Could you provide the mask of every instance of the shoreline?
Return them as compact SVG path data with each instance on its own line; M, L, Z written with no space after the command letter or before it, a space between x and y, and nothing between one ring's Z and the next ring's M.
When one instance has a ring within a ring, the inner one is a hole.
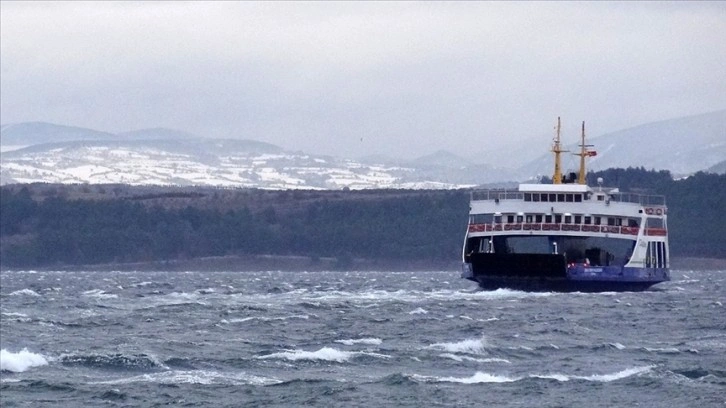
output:
M221 271L244 272L280 271L295 272L328 271L398 271L402 272L439 270L457 272L461 272L461 261L441 261L419 260L415 261L405 260L320 257L298 256L258 255L235 256L231 255L178 260L74 265L59 265L13 269L0 266L1 272L30 270L43 271L99 271L103 272L122 271ZM670 270L726 270L726 259L714 258L676 257L671 260Z

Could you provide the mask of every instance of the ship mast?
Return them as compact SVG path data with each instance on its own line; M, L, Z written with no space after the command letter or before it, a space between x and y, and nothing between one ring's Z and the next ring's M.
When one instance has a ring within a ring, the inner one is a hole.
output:
M553 146L551 150L555 155L555 159L554 172L552 180L553 184L562 184L562 179L561 166L560 153L568 151L566 150L562 150L560 142L560 132L561 128L560 117L558 117L557 124L556 132L556 136L554 140Z
M585 144L585 123L583 120L582 125L581 144L579 145L581 149L579 153L575 153L575 155L580 156L580 164L579 169L578 184L586 184L586 172L585 159L586 157L595 156L597 152L586 149L590 147L594 146Z

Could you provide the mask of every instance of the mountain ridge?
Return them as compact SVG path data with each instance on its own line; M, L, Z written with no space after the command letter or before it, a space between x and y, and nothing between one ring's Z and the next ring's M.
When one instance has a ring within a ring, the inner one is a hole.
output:
M216 185L278 189L299 188L325 189L354 188L454 188L496 183L535 180L551 172L552 153L545 152L530 162L517 162L532 156L531 148L519 159L517 151L491 152L492 155L506 155L510 168L475 162L444 149L410 160L400 160L383 155L370 156L354 159L289 151L275 144L247 139L213 139L170 128L145 128L116 134L85 128L41 122L26 122L0 126L0 184L34 182L69 183L113 183L179 185ZM678 177L701 171L719 171L726 156L726 109L712 112L648 123L591 138L587 142L594 145L599 154L588 162L588 170L634 167L669 170ZM562 162L566 171L577 165L575 156L565 155ZM567 150L577 151L577 143L565 145Z

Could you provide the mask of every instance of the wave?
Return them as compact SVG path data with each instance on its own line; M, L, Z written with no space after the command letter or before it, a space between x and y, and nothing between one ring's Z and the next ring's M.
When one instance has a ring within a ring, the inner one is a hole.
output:
M293 361L303 360L320 361L328 361L341 363L346 362L352 358L359 356L369 356L379 358L390 358L390 356L376 353L342 351L334 348L324 347L317 351L292 350L256 357L259 359L283 359Z
M196 370L174 370L129 377L92 383L93 384L102 384L111 385L137 383L153 383L169 385L182 384L193 384L210 385L215 384L238 385L270 385L282 382L274 378L262 377L244 373L221 373L216 371Z
M677 354L681 352L678 348L673 347L659 348L654 348L644 347L643 350L660 354Z
M467 356L460 356L455 354L449 353L444 353L439 355L440 357L444 358L448 358L458 362L469 361L484 363L500 362L501 363L511 364L511 361L501 358L478 358Z
M357 344L374 345L380 345L383 341L379 338L362 338L360 339L359 339L336 340L335 342L350 346Z
M223 324L238 323L242 323L256 320L265 322L276 321L284 321L290 319L299 319L306 320L311 317L308 315L290 315L292 316L278 317L265 317L253 316L242 318L231 319L227 320L226 318L219 322Z
M33 367L48 365L48 360L43 355L30 352L27 348L23 348L22 350L16 353L10 352L5 349L0 350L0 371L23 372Z
M435 343L428 346L427 348L445 351L451 353L483 354L486 354L486 350L487 344L486 339L482 337L483 338L468 339L457 342L447 343Z
M417 380L423 382L449 382L465 384L492 383L497 383L516 382L529 379L537 379L552 380L563 382L576 380L596 382L610 382L645 373L650 371L655 366L645 366L643 367L633 367L609 374L596 374L588 376L572 376L558 373L540 374L533 374L525 376L515 377L478 372L469 377L440 377L413 375L412 377Z
M418 308L414 310L409 312L410 315L419 314L426 314L429 312L424 309L419 307L420 308Z
M64 354L59 359L63 365L88 367L100 369L121 370L131 371L136 370L168 369L168 367L152 355L142 354L135 355L115 354L103 355L105 354L78 355L74 354L72 355Z
M83 291L83 296L101 299L107 299L118 298L118 295L114 294L110 294L100 289L92 289L94 290Z
M30 289L25 289L17 290L10 293L9 292L9 296L23 296L21 295L38 297L42 295L40 295L36 292Z

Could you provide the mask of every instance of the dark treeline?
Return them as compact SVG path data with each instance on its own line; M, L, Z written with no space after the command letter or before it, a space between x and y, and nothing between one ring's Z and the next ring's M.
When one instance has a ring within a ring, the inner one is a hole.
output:
M190 259L200 257L234 255L298 255L312 258L335 257L341 266L355 258L422 261L445 261L458 259L466 226L469 195L467 190L443 191L382 190L352 191L275 191L202 188L181 190L165 188L118 186L69 186L35 184L4 186L0 191L0 259L4 268L9 268ZM603 185L620 187L621 191L647 192L667 195L671 249L674 256L716 257L726 258L726 251L721 241L725 230L726 176L700 173L683 180L672 180L669 173L632 169L613 169L588 175L592 186L599 176L607 181Z

